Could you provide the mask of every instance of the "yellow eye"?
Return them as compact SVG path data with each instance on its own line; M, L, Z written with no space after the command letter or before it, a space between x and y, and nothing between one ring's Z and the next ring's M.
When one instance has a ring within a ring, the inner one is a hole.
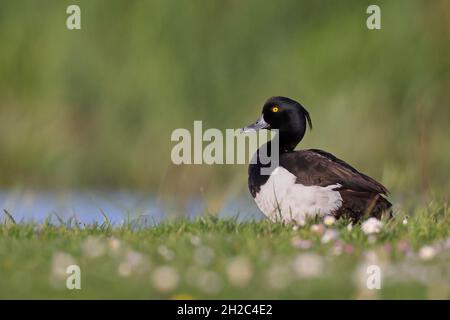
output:
M272 112L273 112L275 113L279 111L279 108L276 106L272 108Z

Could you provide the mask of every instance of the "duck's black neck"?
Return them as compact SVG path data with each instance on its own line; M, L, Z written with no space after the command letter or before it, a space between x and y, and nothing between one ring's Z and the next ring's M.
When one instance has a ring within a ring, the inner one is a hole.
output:
M260 160L261 157L272 157L272 152L278 152L279 155L284 154L282 153L292 152L298 144L303 138L303 134L293 135L295 134L289 133L289 134L279 131L273 139L269 141L264 145L263 145L257 150L258 156L258 163L262 164ZM278 139L278 142L275 142L274 139ZM275 146L278 145L278 148Z
M303 135L294 134L290 133L289 134L281 131L277 134L279 141L279 150L280 154L293 151L303 137Z

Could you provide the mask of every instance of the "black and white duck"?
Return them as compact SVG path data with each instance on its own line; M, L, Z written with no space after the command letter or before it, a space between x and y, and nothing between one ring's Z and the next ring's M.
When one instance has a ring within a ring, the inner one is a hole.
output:
M312 149L293 151L304 136L307 127L312 128L311 118L307 110L298 102L286 97L272 97L266 101L262 109L261 117L254 123L242 129L244 132L255 131L262 129L277 129L279 142L279 166L273 169L270 174L262 174L261 169L265 162L260 160L260 147L255 155L256 159L249 167L248 185L251 194L260 210L272 221L300 222L309 217L331 215L337 218L346 217L356 221L363 217L370 216L380 218L384 212L391 217L391 204L385 197L389 191L381 184L372 178L358 171L347 163L328 152L316 149Z

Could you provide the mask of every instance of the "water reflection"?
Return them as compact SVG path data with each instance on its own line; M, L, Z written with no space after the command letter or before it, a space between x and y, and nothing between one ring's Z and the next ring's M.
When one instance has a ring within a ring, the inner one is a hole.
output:
M103 211L113 225L118 225L127 221L139 219L141 225L154 225L172 216L167 207L154 197L146 194L119 191L109 192L96 191L82 192L46 192L24 191L0 191L0 208L8 210L14 217L17 222L33 222L41 223L48 219L51 223L58 224L60 219L67 221L72 218L79 222L90 224L95 222L102 223L104 219L102 213ZM236 217L241 221L254 219L259 220L263 217L249 197L248 198L228 199L219 213L219 217ZM191 219L205 213L205 205L200 199L194 199L185 204L183 215Z

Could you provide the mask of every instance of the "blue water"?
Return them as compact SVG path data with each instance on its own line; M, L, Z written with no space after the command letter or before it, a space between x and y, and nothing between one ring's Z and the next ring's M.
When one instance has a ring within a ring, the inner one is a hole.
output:
M58 224L60 219L67 222L71 219L79 223L90 224L95 222L102 223L104 219L101 212L105 214L113 225L119 225L127 221L138 221L144 225L152 225L157 224L174 215L173 210L168 209L172 205L163 203L150 195L127 192L55 192L15 191L0 191L0 209L5 209L12 214L16 222L32 222L41 223L48 219L51 223ZM217 216L224 218L229 217L237 217L239 221L252 220L259 220L263 217L249 196L237 199L229 199L225 203ZM196 198L184 204L182 215L191 219L205 213L205 204Z

